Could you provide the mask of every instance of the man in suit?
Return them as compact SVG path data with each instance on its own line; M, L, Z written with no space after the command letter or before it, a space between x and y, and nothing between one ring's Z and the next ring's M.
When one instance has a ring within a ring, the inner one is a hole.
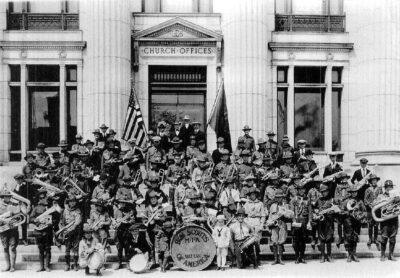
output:
M332 175L339 172L343 171L342 167L337 163L337 157L336 153L332 152L330 153L329 154L330 164L325 167L323 175L324 178L328 176ZM329 196L334 197L334 195L336 188L336 183L333 178L333 180L331 181L327 184L329 188L330 194Z
M297 142L297 148L294 154L294 162L297 163L300 157L305 157L306 151L306 147L307 141L303 139L299 139Z
M194 130L192 125L190 123L190 119L189 115L185 115L184 118L184 122L181 128L180 129L180 138L182 141L182 147L185 149L190 143L190 137L193 133Z
M191 134L195 136L196 143L197 145L200 140L206 140L205 132L201 131L200 129L201 123L197 121L194 121L192 124L194 129L193 134Z
M217 149L215 149L212 153L212 158L215 165L217 165L220 161L221 163L221 151L224 150L224 139L223 137L219 137L217 140Z
M371 170L367 169L368 160L365 158L361 158L360 161L360 169L356 170L353 175L351 181L354 184L360 182L364 177L370 173L370 171ZM358 191L358 196L364 199L365 192L366 190L369 186L367 180Z

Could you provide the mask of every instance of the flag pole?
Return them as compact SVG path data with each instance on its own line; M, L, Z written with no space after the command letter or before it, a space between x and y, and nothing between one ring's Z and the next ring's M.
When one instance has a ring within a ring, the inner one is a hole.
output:
M211 120L211 114L212 116L216 108L216 104L219 97L220 97L220 93L223 85L224 83L224 81L223 78L218 88L216 97L215 97L213 105L211 110L209 116L207 123L207 125L209 125Z

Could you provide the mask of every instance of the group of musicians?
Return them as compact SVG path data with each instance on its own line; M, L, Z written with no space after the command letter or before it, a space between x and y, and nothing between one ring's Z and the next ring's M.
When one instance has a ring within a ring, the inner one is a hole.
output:
M15 176L16 187L3 188L0 197L0 235L4 250L6 266L5 271L15 271L16 246L19 240L18 226L6 221L22 211L28 216L22 226L22 242L27 243L27 224L33 224L40 261L39 271L50 271L51 245L65 245L65 270L84 268L87 275L92 269L99 275L107 253L111 252L111 243L115 241L119 263L115 269L120 269L124 262L139 254L145 254L152 268L159 266L161 271L166 271L172 266L170 242L175 230L186 225L197 225L205 228L212 234L217 250L217 267L222 270L229 266L245 267L250 265L259 266L260 241L263 235L270 234L269 244L274 256L273 264L284 264L282 259L288 234L291 234L296 264L305 262L306 241L312 237L311 247L317 246L321 254L321 262L330 262L336 221L338 238L336 244L338 248L343 244L348 254L347 262L359 261L356 254L361 225L368 225L369 236L368 247L374 244L381 252L381 260L395 260L393 255L398 227L397 217L377 223L374 219L372 209L375 204L391 197L390 191L395 187L390 179L380 186L378 177L367 168L368 162L365 158L360 160L360 169L351 177L343 171L334 152L329 154L330 164L319 168L313 159L313 153L305 140L298 140L296 148L290 146L288 137L284 136L281 145L274 141L275 132L267 132L268 140L250 137L251 128L246 125L233 153L225 148L223 137L217 138L217 149L210 154L206 149L205 137L198 122L191 123L187 115L183 123L176 123L169 133L165 122L160 122L155 132L149 132L149 139L144 149L136 145L135 139L129 140L129 150L122 150L115 132L104 124L93 132L94 140L83 141L82 136L76 134L76 143L69 147L65 140L59 143L60 151L49 155L43 142L38 144L36 154L26 154L22 173ZM19 196L33 207L14 200L12 196ZM389 254L386 258L387 241Z

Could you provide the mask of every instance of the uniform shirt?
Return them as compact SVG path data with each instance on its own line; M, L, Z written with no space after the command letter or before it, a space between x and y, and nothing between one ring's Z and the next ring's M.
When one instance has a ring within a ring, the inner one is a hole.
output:
M22 172L24 175L26 179L32 179L33 175L33 172L36 168L36 164L34 163L27 163L27 164L23 166Z
M231 229L224 225L222 226L217 225L213 228L212 232L212 236L217 248L225 248L229 247L229 245L231 237Z
M204 169L202 169L198 167L197 167L193 170L191 178L192 183L193 182L195 182L198 177L203 178L203 175L205 171L208 167Z
M45 152L41 153L37 153L36 156L36 163L39 167L43 167L43 168L47 167L50 163L50 156Z
M250 236L252 232L252 228L246 223L244 222L240 223L239 221L236 221L230 225L231 232L233 237L234 241L241 241L245 239L249 236Z
M252 167L250 165L246 164L242 163L244 164L239 164L237 167L237 173L239 177L239 182L243 182L245 177L253 173L254 172Z
M278 147L278 143L275 141L271 139L269 139L266 144L266 153L271 156L273 160L276 160L278 156L279 151Z
M164 150L160 147L158 148L154 146L151 146L148 150L146 156L146 162L147 164L151 163L149 161L154 159L159 161L163 163L165 163L165 154Z
M180 183L176 188L175 190L174 197L174 203L176 208L180 207L187 202L188 198L188 197L193 190L193 189L188 186L190 185L186 185L186 186Z
M106 201L110 199L111 198L110 194L109 189L102 187L99 185L95 187L92 194L92 201L93 199L97 200L101 200Z
M311 188L308 192L307 194L307 198L310 200L311 206L315 206L317 203L318 199L322 196L320 192L315 188Z
M334 197L336 202L340 204L341 203L342 203L344 199L348 198L350 195L348 191L349 187L349 185L348 183L342 184L344 183L338 183L336 187L335 194L335 196Z
M71 223L72 222L74 222L75 229L78 225L80 225L82 221L82 216L81 211L77 208L72 208L66 207L63 212L62 216L62 220L60 221L60 225L65 226Z
M116 193L116 199L119 200L124 200L128 201L135 202L138 198L137 194L133 189L125 187L126 186L122 186L120 187L119 187Z
M111 220L109 215L108 212L100 212L95 209L90 212L90 217L87 222L90 224L88 225L92 225L100 221L101 223L102 224L97 224L95 228L94 229L95 231L102 228L109 228L107 227L111 224Z
M282 217L286 218L291 218L295 215L294 214L292 210L291 211L289 205L285 203L279 204L276 202L275 202L271 204L269 212L269 216L267 222L272 223L273 220L277 218L276 217L278 213L282 214L282 216L277 220L279 229L280 228L286 228L286 224L283 219Z
M219 199L221 206L225 207L232 201L236 203L240 202L240 194L238 190L234 189L225 188L222 192Z
M294 172L294 166L286 164L285 164L281 166L280 165L280 169L282 173L283 178L289 178Z
M255 141L253 137L249 135L244 135L240 137L239 136L239 141L240 139L244 140L244 144L245 148L246 149L250 150L252 153L255 149Z
M307 222L311 221L312 212L311 207L311 203L308 199L307 197L295 196L290 202L289 206L292 211L293 211L294 215L294 219L296 222L300 222L307 221Z
M185 169L185 168L180 166L180 165L173 164L169 166L166 172L166 177L169 178L175 178L175 180L178 176L178 174L182 173Z
M368 208L372 208L375 201L377 197L381 194L383 194L383 190L382 187L378 186L373 187L372 185L366 189L364 199L365 206Z
M245 203L243 207L247 215L246 220L245 218L246 223L253 227L256 231L261 229L264 223L266 215L267 215L267 211L264 206L262 202L256 199L257 200L249 200Z

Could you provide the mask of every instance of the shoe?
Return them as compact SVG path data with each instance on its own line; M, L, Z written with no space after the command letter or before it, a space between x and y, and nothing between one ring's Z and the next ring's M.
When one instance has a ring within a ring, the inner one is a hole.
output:
M353 253L352 258L353 261L356 262L360 262L358 258L355 254L356 253Z
M221 271L225 271L226 269L227 268L223 267L222 266ZM257 266L256 266L253 268L257 268Z
M89 267L86 267L85 270L85 274L87 275L91 274L90 273Z
M48 272L52 271L51 270L49 267L45 267L45 271Z
M217 270L221 270L221 267L217 267Z
M10 267L9 273L10 272L14 272L15 270L15 268L14 267Z
M35 272L42 272L46 270L44 268L40 268Z
M70 265L66 265L64 270L66 271L70 271L71 268Z
M392 255L394 254L389 254L388 256L388 260L395 261L397 261L397 259L394 259L396 258Z
M386 260L386 256L385 255L381 255L380 260L381 262L382 260L382 262Z
M333 261L331 256L327 256L326 261L328 262L332 262Z
M300 261L300 263L304 264L308 264L307 263L303 257Z
M9 266L1 270L3 272L7 272L11 269L10 268Z
M320 260L320 263L324 263L326 260L324 256L322 256Z
M295 264L299 264L300 263L300 259L296 259Z
M375 242L376 247L378 251L381 251L381 246L379 242Z
M101 274L100 270L97 270L96 272L96 276L102 276L102 272Z
M352 260L352 258L350 254L349 253L347 257L347 261L349 264Z
M372 240L371 238L370 238L367 243L368 248L370 249L371 248Z
M122 267L122 262L119 262L114 269L117 270L121 269Z

